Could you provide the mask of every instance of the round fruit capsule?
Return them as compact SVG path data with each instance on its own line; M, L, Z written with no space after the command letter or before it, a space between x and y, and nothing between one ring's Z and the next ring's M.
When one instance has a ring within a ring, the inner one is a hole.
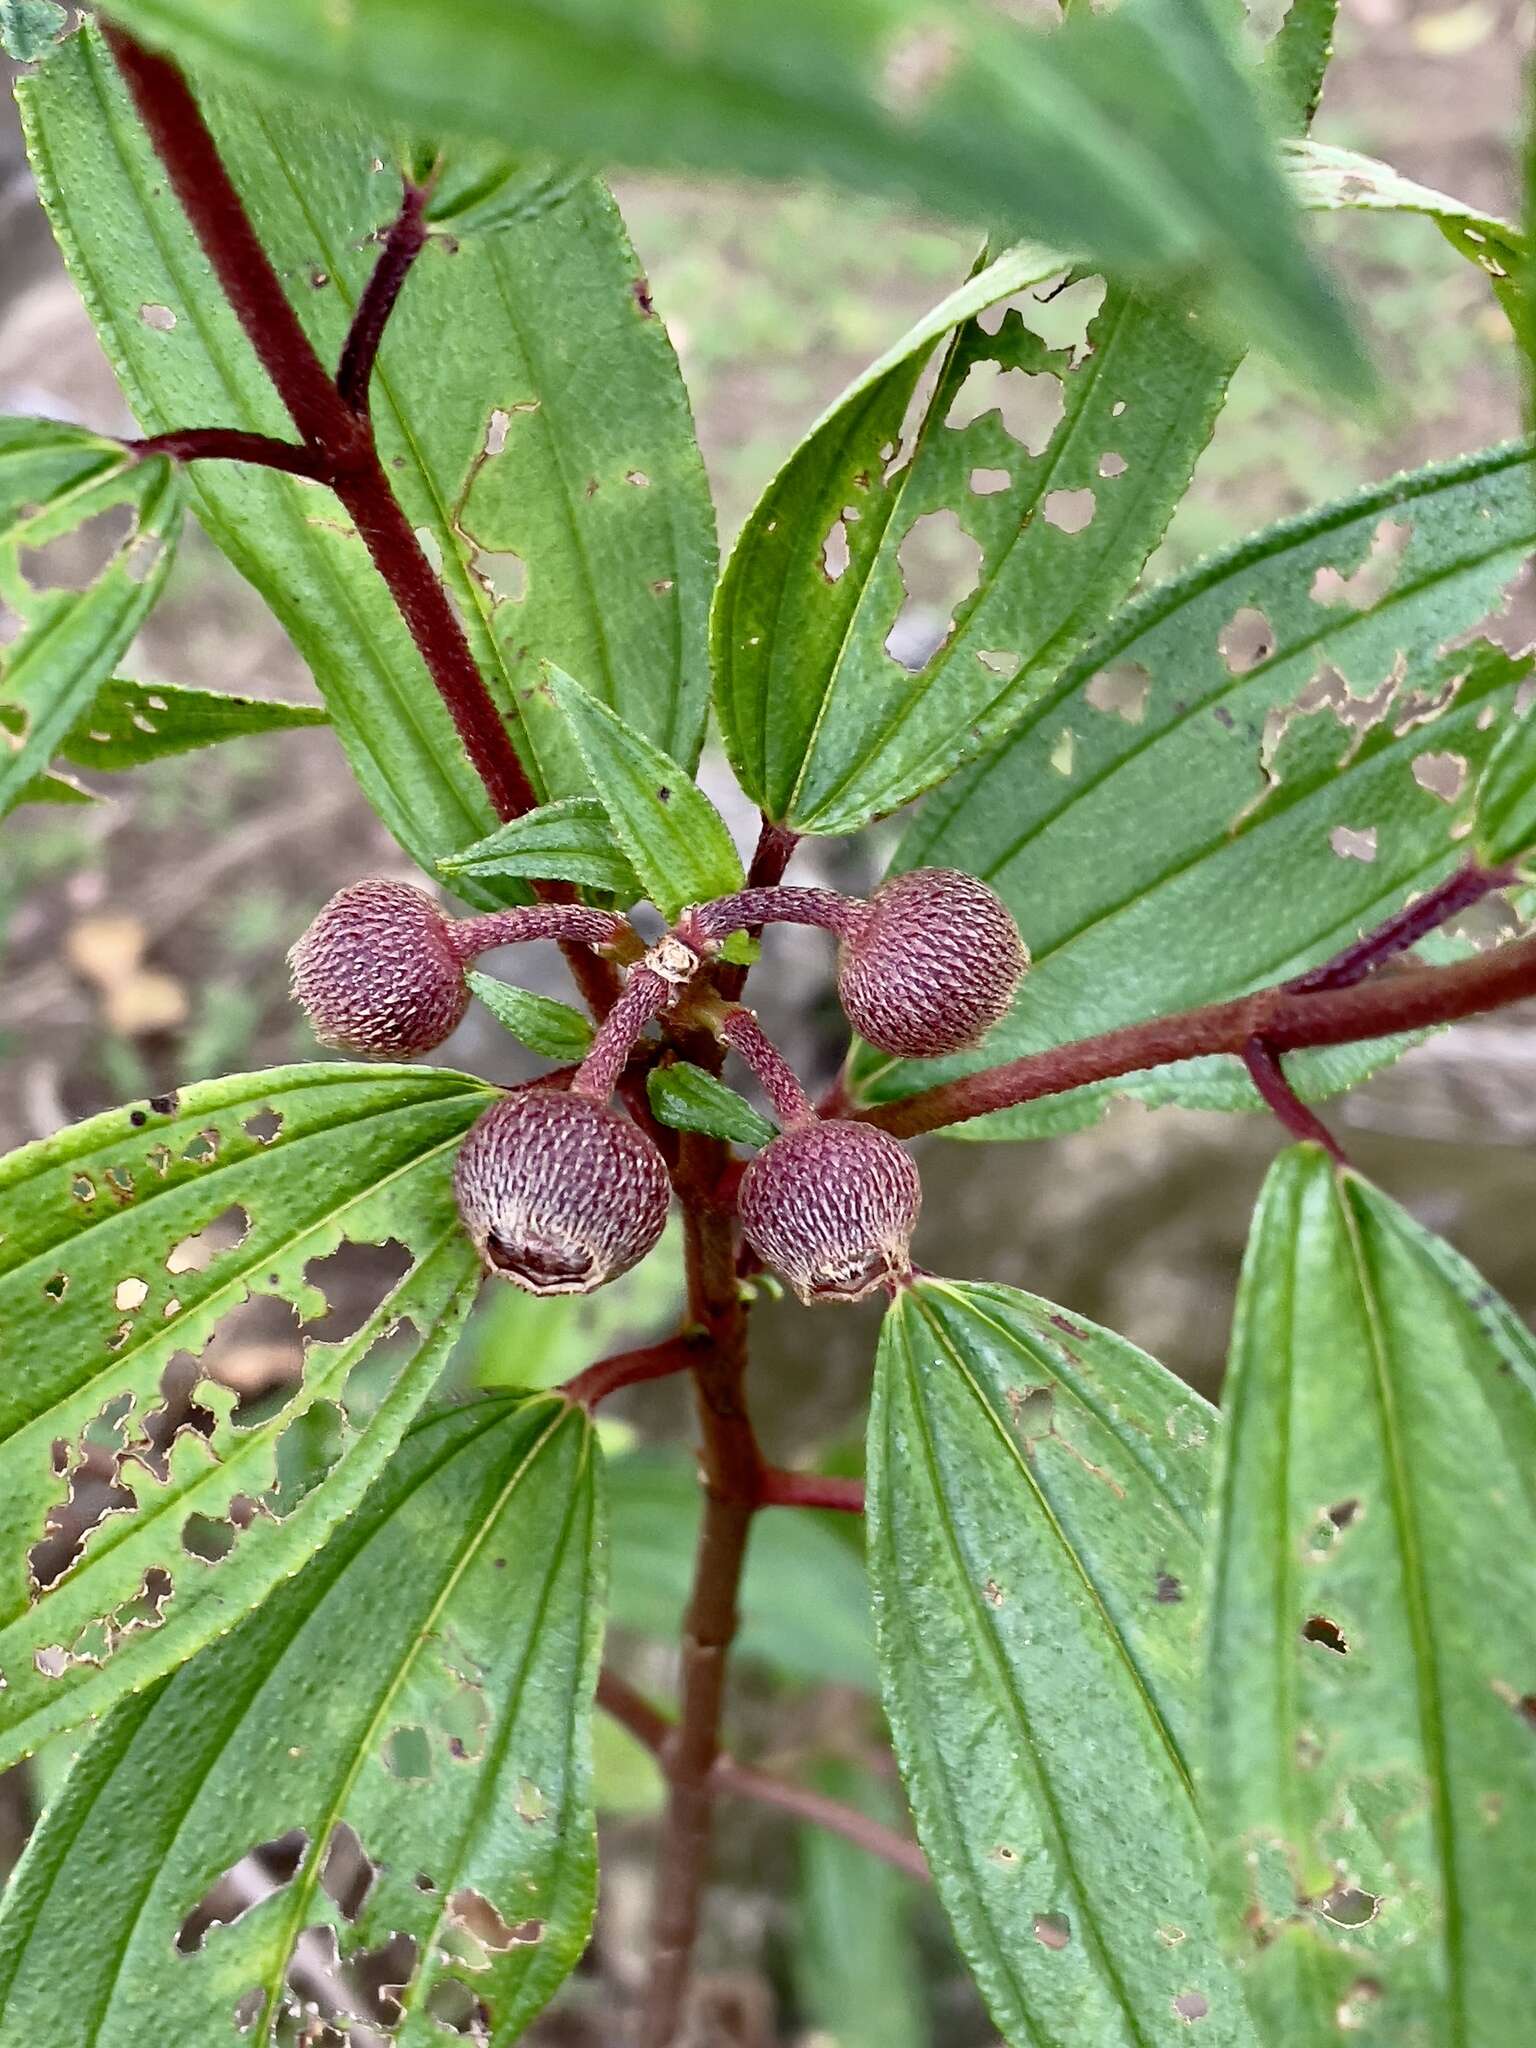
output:
M910 1271L909 1242L919 1211L922 1192L917 1170L901 1144L871 1124L847 1120L821 1120L786 1129L747 1164L739 1187L738 1204L745 1237L765 1262L783 1274L803 1302L814 1303L855 1301Z
M840 948L839 995L849 1022L873 1046L907 1057L933 1057L973 1046L1007 1012L1029 958L1011 913L995 893L971 876L949 869L917 869L881 884Z
M317 1039L333 1049L373 1059L410 1059L435 1048L449 1036L464 1014L470 997L462 965L450 939L450 925L426 893L404 883L377 879L361 881L339 892L324 907L289 953L293 993L308 1015Z

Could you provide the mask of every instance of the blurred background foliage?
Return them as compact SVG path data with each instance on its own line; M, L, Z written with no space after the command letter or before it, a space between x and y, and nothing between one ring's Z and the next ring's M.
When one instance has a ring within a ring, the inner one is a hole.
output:
M335 887L401 861L351 783L331 734L319 729L253 740L141 770L97 807L28 808L8 824L0 873L0 1150L128 1097L222 1071L316 1056L286 989L285 949ZM860 368L966 272L972 237L849 194L632 178L619 197L682 360L726 541L798 435ZM987 1152L928 1141L919 1258L931 1269L1026 1286L1126 1333L1207 1392L1217 1384L1246 1219L1276 1136L1264 1121L1125 1107L1083 1134ZM1351 214L1322 220L1318 234L1362 313L1393 401L1385 424L1325 411L1258 355L1240 369L1213 443L1148 575L1161 577L1264 522L1404 468L1492 443L1520 429L1520 382L1511 333L1480 278L1425 221ZM704 1954L709 2041L825 2048L981 2048L993 2038L932 1904L911 1882L832 1840L738 1803L722 1829ZM1536 1127L1536 1034L1530 1014L1508 1012L1429 1043L1338 1107L1353 1157L1428 1223L1461 1243L1523 1314L1536 1315L1536 1282L1519 1184ZM1516 0L1346 0L1318 134L1491 211L1518 213L1518 88L1532 13ZM893 1789L875 1706L858 1534L826 1517L767 1515L755 1539L732 1746L886 1813ZM696 1511L683 1392L666 1382L614 1403L614 1609L637 1681L664 1698ZM0 407L127 429L123 406L35 205L9 100L0 105ZM770 1448L784 1462L856 1470L878 1309L817 1318L770 1298L758 1318L754 1398ZM452 1368L457 1385L550 1385L604 1352L651 1339L676 1319L681 1265L675 1238L623 1285L579 1303L487 1298ZM531 2038L550 2043L604 2043L636 1980L657 1780L651 1760L605 1722L598 1753L605 1831L602 1916L593 1952ZM191 532L128 672L310 702L309 680L250 590ZM843 1043L826 946L814 932L774 932L755 986L766 1020L810 1079L826 1080ZM261 1299L226 1320L209 1363L247 1398L278 1387L297 1370L299 1334L282 1304ZM858 888L876 875L899 827L894 820L857 840L808 846L794 876ZM478 1005L439 1059L504 1080L533 1066ZM915 632L942 627L969 563L938 545L909 569ZM0 1802L0 1869L9 1863L59 1762L47 1754ZM1523 580L1495 631L1512 648L1532 638L1531 589ZM754 825L708 755L704 778L746 845ZM370 1296L390 1252L347 1247L353 1291ZM1042 333L1065 341L1083 312L1069 302L1038 308ZM518 961L539 988L560 991L559 962L539 947ZM348 1274L331 1271L333 1315L347 1316Z

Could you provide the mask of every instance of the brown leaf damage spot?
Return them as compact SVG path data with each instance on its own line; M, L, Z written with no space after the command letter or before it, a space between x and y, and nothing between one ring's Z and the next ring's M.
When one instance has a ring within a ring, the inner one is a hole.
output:
M1342 1631L1336 1622L1321 1614L1314 1614L1304 1623L1301 1633L1303 1640L1317 1644L1335 1654L1342 1655L1347 1654L1349 1646Z

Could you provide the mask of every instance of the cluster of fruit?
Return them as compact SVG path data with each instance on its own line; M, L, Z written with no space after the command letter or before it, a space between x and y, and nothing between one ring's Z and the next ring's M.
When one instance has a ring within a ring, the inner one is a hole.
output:
M921 1201L918 1173L902 1145L871 1123L821 1116L748 1011L718 995L707 969L731 933L781 920L820 925L839 937L839 995L851 1025L868 1043L902 1057L935 1057L974 1045L1008 1008L1028 959L1012 915L986 886L959 871L924 868L889 879L867 900L796 887L748 890L687 910L667 937L648 948L624 917L577 904L543 904L454 920L421 891L401 882L366 880L334 896L291 952L294 992L322 1043L365 1058L410 1059L439 1046L461 1020L469 1000L467 964L496 946L544 937L590 947L625 966L625 987L566 1086L542 1081L506 1093L470 1129L456 1161L455 1190L463 1222L489 1270L536 1294L587 1292L627 1271L654 1247L664 1226L670 1191L667 1165L655 1142L612 1101L624 1069L651 1019L666 1014L691 1028L709 1028L756 1070L784 1127L741 1171L737 1199L745 1241L808 1302L856 1300L910 1271L909 1244Z

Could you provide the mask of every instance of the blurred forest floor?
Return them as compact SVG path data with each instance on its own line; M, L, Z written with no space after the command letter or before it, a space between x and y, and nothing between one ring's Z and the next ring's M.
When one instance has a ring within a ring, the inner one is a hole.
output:
M94 813L27 811L7 823L0 890L0 1150L126 1098L206 1075L315 1055L286 991L285 949L332 890L368 871L401 871L401 857L363 804L328 733L306 731L148 768ZM795 439L840 388L967 269L973 238L849 196L626 178L619 195L689 383L726 540ZM1094 1130L1028 1147L924 1146L927 1210L916 1248L926 1266L1024 1285L1122 1330L1209 1392L1217 1384L1246 1217L1277 1138L1266 1121L1125 1108ZM1520 431L1519 388L1511 333L1481 279L1425 221L1362 215L1324 220L1319 231L1364 319L1397 405L1387 428L1336 418L1251 357L1152 573L1166 573L1260 524L1400 469L1474 449ZM1529 1250L1529 1142L1536 1133L1536 1042L1531 1018L1508 1014L1428 1044L1333 1111L1357 1162L1470 1254L1528 1317L1536 1313L1536 1263ZM1317 131L1482 208L1518 213L1515 124L1530 10L1507 1L1344 0L1339 50ZM846 1869L809 1863L785 1826L735 1809L727 1819L704 1958L722 1964L699 2040L760 2048L779 2041L906 2048L873 2014L826 2033L839 1996L786 1960L823 1887L852 1883ZM9 102L0 111L0 412L43 412L126 431L130 423L35 205ZM310 683L255 596L192 535L130 667L172 680L307 699ZM858 1440L876 1312L812 1318L780 1302L761 1312L756 1394L771 1445L787 1461ZM651 1786L631 1757L608 1762L614 1808L598 1945L536 2038L572 2044L610 2043L637 1964ZM785 1685L767 1663L746 1668L737 1746L782 1757L868 1745L872 1714L857 1690ZM824 950L805 934L783 934L759 999L806 1072L824 1079L840 1043ZM910 2039L963 2048L991 2041L929 1905L912 1937L928 2015ZM229 1320L209 1362L247 1390L291 1374L298 1354L289 1312L259 1301ZM490 1379L517 1377L544 1327L528 1305L499 1301L477 1330L462 1370ZM477 1009L440 1057L501 1079L526 1071L516 1049ZM857 886L873 878L888 829L859 845L808 849L795 870ZM684 1404L667 1386L647 1390L626 1412L646 1440L686 1440ZM619 1311L638 1330L667 1316L674 1277L664 1266ZM958 563L929 563L923 592L942 621ZM589 1335L562 1322L551 1378L580 1364ZM1499 632L1512 645L1532 637L1532 601L1523 586ZM335 1287L371 1287L376 1260L360 1252ZM589 1342L616 1342L610 1314Z

